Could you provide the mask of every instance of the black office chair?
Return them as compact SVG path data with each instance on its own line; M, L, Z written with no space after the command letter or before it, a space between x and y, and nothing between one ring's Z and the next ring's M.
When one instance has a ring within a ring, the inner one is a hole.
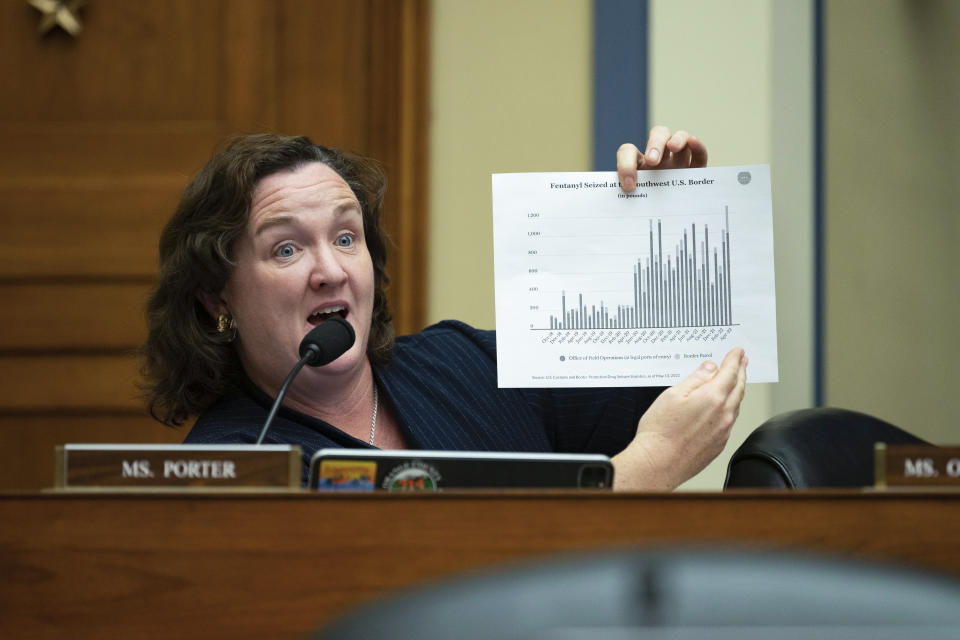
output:
M734 453L729 462L725 484L725 488L773 488L862 487L874 485L874 443L879 442L897 445L929 443L893 425L863 413L835 408L819 408L794 411L773 417L755 430Z
M384 640L388 639L445 640L602 640L699 638L749 640L773 638L836 638L853 639L953 638L960 623L960 583L953 579L929 574L796 553L675 549L654 551L625 551L568 558L449 580L431 586L408 590L355 610L313 636L315 640Z

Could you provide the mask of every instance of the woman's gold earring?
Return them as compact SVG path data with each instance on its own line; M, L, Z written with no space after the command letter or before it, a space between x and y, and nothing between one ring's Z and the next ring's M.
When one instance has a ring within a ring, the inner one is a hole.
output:
M218 333L223 334L229 331L233 332L230 338L231 340L235 338L236 334L236 329L235 320L231 317L223 313L218 315L217 328Z

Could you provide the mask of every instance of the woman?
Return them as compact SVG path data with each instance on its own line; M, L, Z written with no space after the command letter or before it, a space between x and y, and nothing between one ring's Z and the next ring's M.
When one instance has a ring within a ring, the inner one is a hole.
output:
M200 415L185 442L212 443L254 442L278 388L297 359L299 341L315 325L337 314L351 324L358 338L347 352L325 367L305 369L292 384L268 440L303 446L305 466L316 449L329 446L466 450L555 451L598 452L613 456L616 488L671 489L700 470L723 449L744 392L746 359L741 349L730 352L719 367L709 361L671 389L496 389L495 333L448 321L394 341L384 291L386 254L379 218L386 183L381 171L370 161L312 144L308 139L266 135L240 137L211 159L188 186L178 209L161 236L159 283L148 304L149 337L144 349L146 387L151 414L167 424L180 424L191 415ZM706 165L706 148L695 137L654 127L644 155L631 144L618 150L618 171L625 190L634 190L638 168L674 168Z

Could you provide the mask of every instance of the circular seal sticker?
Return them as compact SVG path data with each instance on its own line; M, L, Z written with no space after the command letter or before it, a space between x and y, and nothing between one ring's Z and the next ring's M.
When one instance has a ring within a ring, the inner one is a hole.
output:
M742 171L738 173L737 178L741 185L748 185L751 181L752 176L751 176L750 172L746 171Z
M414 460L406 462L394 468L387 474L382 483L382 487L389 491L437 491L440 478L440 474L436 468L423 462Z

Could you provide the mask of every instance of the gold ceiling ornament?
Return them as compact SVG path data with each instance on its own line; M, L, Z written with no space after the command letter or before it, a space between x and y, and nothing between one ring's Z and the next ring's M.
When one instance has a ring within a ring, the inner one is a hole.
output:
M38 33L43 36L57 25L73 37L77 37L82 30L82 26L79 20L79 9L86 4L86 0L28 0L28 4L40 11L43 15L38 26Z

